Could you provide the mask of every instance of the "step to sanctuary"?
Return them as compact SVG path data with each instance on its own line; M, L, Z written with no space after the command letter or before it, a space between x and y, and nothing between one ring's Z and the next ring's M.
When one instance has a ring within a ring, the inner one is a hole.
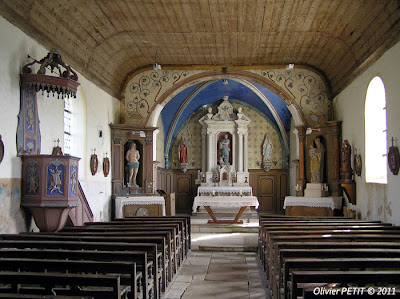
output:
M210 217L205 217L202 215L191 216L191 243L193 251L213 251L236 252L256 252L258 244L258 230L259 226L258 217L256 219L242 218L244 224L221 224L207 223ZM233 218L218 214L216 218L223 220Z

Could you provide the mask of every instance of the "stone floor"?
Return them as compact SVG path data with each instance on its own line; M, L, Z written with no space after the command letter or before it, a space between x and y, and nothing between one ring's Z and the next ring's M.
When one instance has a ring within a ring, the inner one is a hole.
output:
M210 298L227 298L231 299L238 298L270 298L270 293L266 286L265 276L256 251L257 245L257 232L258 220L251 220L247 221L242 225L207 225L206 220L200 219L192 219L192 249L189 253L188 257L181 268L179 273L165 295L165 299L181 298L185 299Z

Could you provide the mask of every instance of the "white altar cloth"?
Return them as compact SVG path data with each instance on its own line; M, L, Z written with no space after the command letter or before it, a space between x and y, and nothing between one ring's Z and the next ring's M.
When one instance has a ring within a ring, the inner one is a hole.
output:
M257 197L253 196L197 196L194 200L192 209L194 214L196 212L198 207L203 206L217 207L234 208L239 207L237 208L248 206L255 206L255 208L258 208L259 204Z
M144 196L138 197L134 196L136 197L116 197L115 200L115 218L120 218L124 217L122 211L124 206L129 205L151 205L153 204L162 205L162 215L164 216L166 215L165 208L165 202L164 197L158 196Z
M324 197L314 198L300 197L289 196L285 197L284 205L284 209L288 206L296 206L317 207L321 207L341 210L342 208L342 197Z
M250 196L254 195L252 193L252 187L248 186L199 186L198 189L197 195L200 196L202 192L203 193L212 193L213 189L216 193L224 193L239 194L241 189L244 195L245 194L247 193L251 195Z

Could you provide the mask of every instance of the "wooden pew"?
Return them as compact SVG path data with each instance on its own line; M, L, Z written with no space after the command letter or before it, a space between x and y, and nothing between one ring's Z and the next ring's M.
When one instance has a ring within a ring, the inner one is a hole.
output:
M275 252L274 243L284 244L287 242L295 243L300 242L303 244L311 241L330 244L334 240L343 242L347 240L343 236L349 241L363 242L373 240L380 241L390 241L394 240L399 242L399 237L400 232L398 227L393 227L389 224L381 224L374 222L347 220L337 222L337 219L309 219L282 221L279 217L276 220L260 221L259 239L260 245L260 255L267 270L267 274L274 292L274 299L279 294L280 271L281 264L272 262L280 260L279 251ZM291 242L294 237L296 242ZM302 250L301 246L298 246L299 250ZM359 235L360 239L355 240ZM347 237L352 234L352 238ZM303 238L306 233L306 239ZM275 281L276 277L279 280Z
M12 272L0 271L0 283L9 284L17 284L40 285L44 287L45 294L51 294L54 292L54 288L59 285L83 286L90 287L107 287L111 289L110 291L103 290L99 292L94 289L85 291L78 288L71 288L67 290L68 294L92 296L94 294L95 298L107 298L121 299L120 277L117 275L101 275L97 274L93 275L88 275L64 273L47 273L25 272Z
M400 227L389 226L380 224L370 223L353 225L355 224L343 224L342 222L333 224L327 223L317 222L319 223L299 223L295 225L281 224L272 224L264 225L260 234L259 243L259 250L261 258L262 263L265 264L265 254L261 254L266 251L267 244L267 238L268 232L284 231L283 235L284 234L289 231L295 231L299 232L323 230L331 229L332 230L350 230L354 231L367 230L379 230L392 231L396 233L400 231Z
M179 223L175 223L168 221L158 221L157 223L145 222L141 220L131 220L129 221L123 221L101 222L91 222L85 223L84 227L93 226L98 226L102 227L107 226L130 227L147 228L154 228L158 229L165 228L173 228L174 230L173 236L174 240L175 252L177 252L177 260L178 266L181 266L182 262L185 257L185 253L183 249L184 248L183 243L185 236L184 232Z
M279 259L275 264L276 270L271 273L274 275L276 275L281 272L281 269L284 269L284 261L289 258L297 258L301 259L312 258L358 258L362 259L373 258L400 258L400 250L398 249L367 248L333 248L335 249L330 248L328 249L281 249ZM271 277L271 287L275 295L279 293L281 286L279 283L281 279L278 275L278 277ZM324 266L320 264L321 268Z
M386 235L372 234L358 234L308 234L293 236L286 235L272 236L270 238L270 242L268 246L268 253L272 253L273 255L271 258L270 263L279 259L280 252L275 252L274 244L277 242L292 242L290 241L303 242L317 241L326 242L338 241L347 242L400 242L400 235L384 234ZM267 263L267 267L270 273L274 266Z
M187 248L186 252L187 251L192 248L191 247L191 216L184 216L182 215L178 216L130 216L123 218L118 218L114 220L118 221L120 220L125 221L125 219L130 220L134 220L151 221L155 222L156 221L164 221L165 219L175 221L184 221L185 233Z
M383 286L383 283L395 284L399 284L400 270L384 270L362 271L293 271L291 281L290 298L297 298L297 294L302 294L299 289L299 284L314 282L323 283L355 283L361 286L368 284Z
M17 236L41 236L39 238L49 238L57 237L64 238L65 241L73 238L81 241L85 240L84 238L89 241L95 238L101 238L111 242L117 241L135 243L135 242L142 243L156 243L159 249L162 253L162 260L160 264L163 268L162 278L163 282L163 291L164 291L168 281L172 281L172 262L173 262L168 243L166 239L166 234L160 234L153 232L133 232L127 231L123 232L117 231L113 232L83 231L74 231L76 232L38 233L22 233Z
M153 255L153 260L148 260L148 251L141 251L136 249L132 244L122 243L92 242L80 242L66 241L62 242L56 241L45 241L47 242L23 240L18 241L10 240L2 240L0 243L0 257L9 257L7 251L14 248L21 249L25 249L24 254L28 254L28 256L37 255L45 250L52 249L56 249L56 252L63 256L73 257L88 260L101 257L100 260L109 261L111 257L115 260L135 262L138 270L142 272L142 281L144 297L148 298L153 291L155 296L158 296L158 271L154 271L155 267L157 270L157 260ZM92 258L84 254L87 252L96 253ZM156 244L148 244L149 248L156 248ZM148 278L150 273L154 273L152 279ZM60 253L63 248L67 252ZM101 255L97 254L101 249ZM57 256L51 256L56 259L57 259ZM42 258L46 258L46 256L42 256Z
M92 236L62 235L58 233L53 234L33 233L24 233L16 235L12 234L0 235L0 239L5 240L17 240L50 241L61 241L63 242L68 241L91 242L101 242L122 243L135 244L134 249L145 250L149 250L148 256L156 254L158 260L153 268L153 275L157 280L160 276L162 280L161 288L164 292L166 289L166 264L165 239L161 237L143 237L119 236L112 235L110 236ZM154 252L154 248L147 245L153 243L157 244L157 253ZM156 275L154 272L158 270L157 266L162 265L162 269ZM158 252L158 248L161 248L161 252Z
M136 264L131 262L111 261L106 262L102 261L82 260L49 259L37 259L29 258L29 252L26 252L27 258L0 258L0 267L1 271L16 272L37 272L60 273L69 273L82 274L83 271L86 274L92 274L96 273L107 274L120 275L120 282L121 286L129 286L129 298L138 298L138 294L137 290L138 286L138 281L141 277L141 273L136 271Z
M120 229L135 228L138 230L147 230L151 231L166 230L170 230L172 235L173 245L176 256L176 263L179 267L183 261L184 255L181 238L182 234L178 224L170 223L165 223L159 222L156 224L152 223L148 223L140 221L131 222L119 221L113 221L111 222L94 222L86 223L81 229L85 229L89 227L98 227L102 228L113 227L117 227ZM71 228L66 228L61 231L67 230L66 231L73 229L80 229L79 227L75 227Z
M81 233L96 233L94 232L111 234L118 233L125 233L131 235L139 235L164 236L167 240L169 251L167 253L171 262L169 269L169 273L172 275L176 273L178 269L177 257L179 254L176 250L174 236L175 229L166 227L160 228L158 229L152 226L146 226L142 227L134 226L126 226L128 227L117 225L118 226L108 225L98 225L94 226L86 226L68 227L57 233L72 233L76 234Z
M280 291L281 298L285 298L285 294L288 294L288 286L290 287L289 281L291 281L290 274L292 271L305 270L338 270L345 271L357 269L364 270L370 268L385 270L391 269L396 270L400 269L400 258L336 258L285 258L283 262L283 277L280 286L284 288Z
M289 228L282 230L274 228L268 229L266 233L266 239L263 246L267 249L265 250L270 253L270 259L273 252L273 244L272 239L277 236L281 237L286 236L292 237L308 235L308 236L315 235L319 235L323 238L326 238L331 235L337 236L341 235L348 236L364 234L365 235L371 234L372 235L385 235L396 236L400 239L400 230L396 230L390 229L393 227L384 227L375 230L371 230L367 228L361 227L358 229L340 229L336 226L326 226L319 229L314 229L313 227Z

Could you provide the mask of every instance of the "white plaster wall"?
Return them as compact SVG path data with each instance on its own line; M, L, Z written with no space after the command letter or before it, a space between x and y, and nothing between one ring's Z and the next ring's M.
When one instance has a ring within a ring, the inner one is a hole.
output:
M366 92L370 81L376 76L380 76L384 83L386 92L387 112L387 140L388 148L391 144L391 138L394 137L396 146L400 146L400 120L399 116L400 110L400 87L399 83L400 71L400 42L390 49L377 61L357 78L342 92L334 98L334 106L335 116L337 120L342 120L342 140L347 139L352 147L352 153L354 156L354 147L361 154L363 165L362 176L355 176L357 199L357 205L348 204L349 207L361 213L362 219L377 220L386 221L400 226L400 202L399 198L400 190L400 176L394 176L388 168L388 185L365 183L365 144L364 121L364 113Z
M13 182L12 190L6 189L11 187L10 179L21 180L21 159L17 157L16 144L16 134L20 102L19 76L22 66L31 61L27 58L28 54L38 60L46 56L49 51L0 16L0 62L0 91L0 133L5 146L4 158L0 166L0 219L8 225L0 225L0 233L13 233L31 229L25 226L24 212L19 209L20 203L20 184L17 188ZM106 152L111 156L111 132L109 126L109 122L118 123L120 114L119 101L106 93L78 73L80 85L78 92L78 100L82 109L80 117L80 141L79 150L82 154L80 165L80 179L85 193L94 214L95 220L108 220L111 215L111 175L104 177L102 170L102 162ZM60 146L63 146L63 101L55 97L38 94L38 107L41 136L41 154L51 154L55 139L60 138ZM99 172L92 176L89 166L91 151L95 147L99 160ZM97 138L99 128L103 129L103 138Z
M111 219L111 193L112 189L111 184L111 131L109 123L119 123L119 112L120 102L103 91L95 85L80 75L79 80L83 90L86 103L86 148L84 162L80 164L80 171L83 171L83 177L80 181L93 213L95 221L107 221ZM90 170L90 157L94 152L94 148L99 161L98 172L93 176ZM103 159L107 156L110 160L110 173L106 178L103 173ZM102 137L99 137L99 130L102 130Z

